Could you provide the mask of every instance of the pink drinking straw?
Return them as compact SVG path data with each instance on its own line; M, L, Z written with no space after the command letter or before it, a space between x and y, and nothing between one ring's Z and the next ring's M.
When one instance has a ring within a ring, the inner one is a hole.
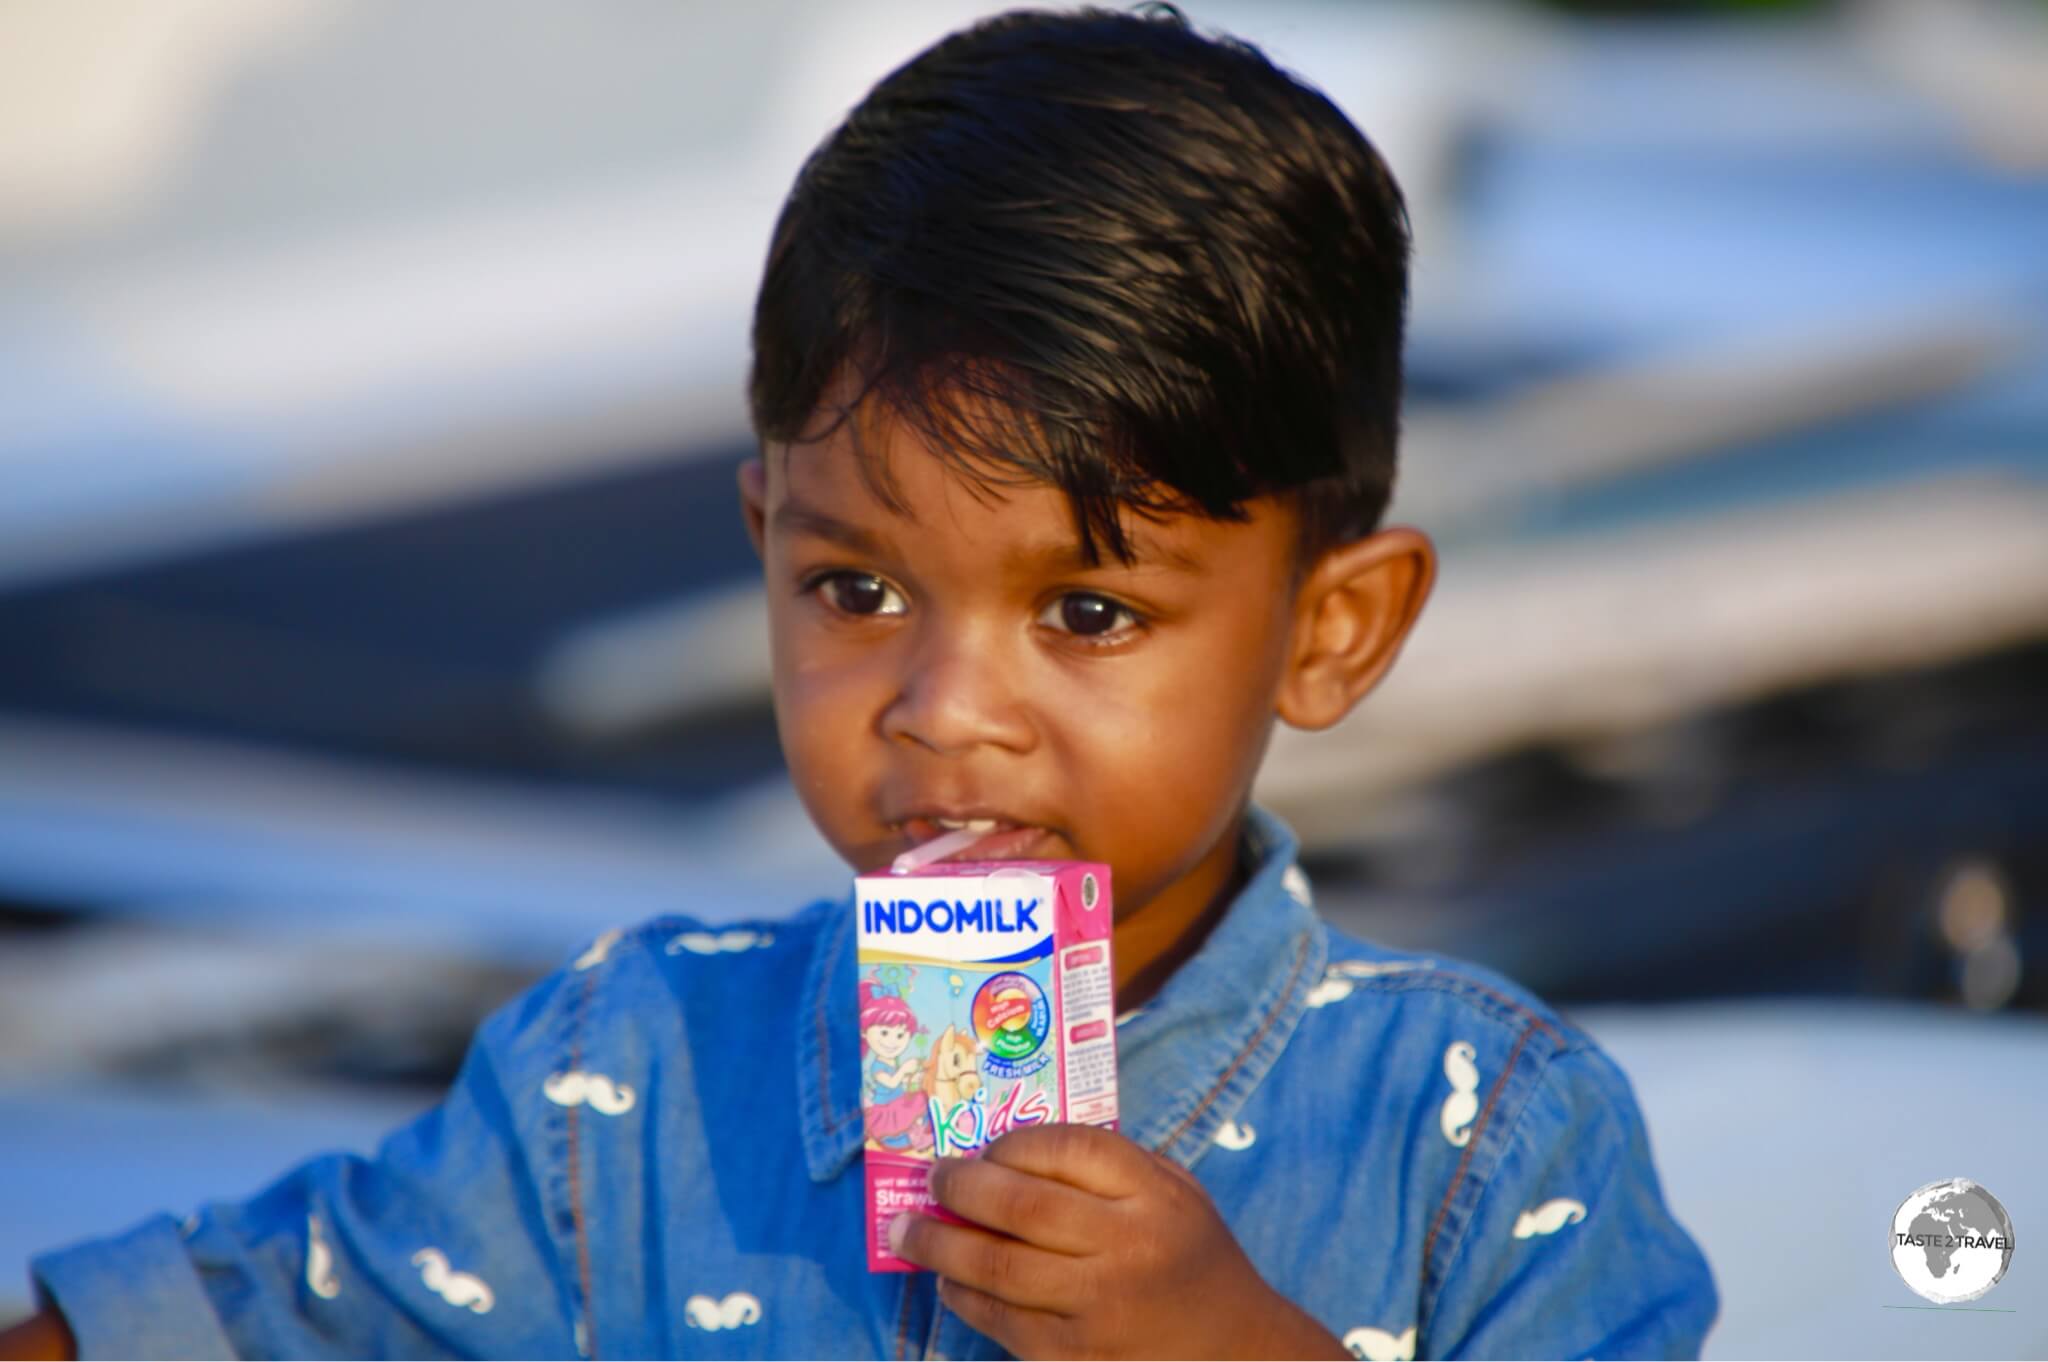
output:
M891 864L891 873L898 875L912 874L927 865L944 859L967 848L990 834L986 831L969 828L961 828L946 833L899 855Z

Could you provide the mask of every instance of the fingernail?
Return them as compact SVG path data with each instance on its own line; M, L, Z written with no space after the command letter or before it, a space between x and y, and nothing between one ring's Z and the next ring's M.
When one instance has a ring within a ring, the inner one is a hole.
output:
M887 1239L891 1253L901 1257L901 1247L908 1231L910 1218L908 1213L902 1213L891 1219L887 1229Z

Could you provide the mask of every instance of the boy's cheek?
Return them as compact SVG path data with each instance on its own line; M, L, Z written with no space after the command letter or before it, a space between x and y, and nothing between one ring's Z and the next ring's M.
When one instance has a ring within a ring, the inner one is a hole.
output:
M843 753L835 752L835 735L800 706L788 704L777 698L778 730L792 782L812 820L835 849L845 856L863 835L852 815L857 806L852 776Z

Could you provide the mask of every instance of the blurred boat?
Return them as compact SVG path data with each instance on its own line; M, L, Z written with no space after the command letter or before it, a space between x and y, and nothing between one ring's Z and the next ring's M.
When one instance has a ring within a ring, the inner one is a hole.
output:
M635 129L656 105L616 88L464 194L423 188L477 152L473 130L396 152L404 173L351 160L383 133L306 104L299 115L351 170L328 211L262 224L289 142L242 122L325 82L374 82L394 23L425 43L454 42L481 11L325 16L272 62L322 80L256 86L191 141L184 173L200 184L238 175L249 199L197 200L174 181L152 218L70 248L20 247L0 261L11 424L0 443L13 494L0 505L0 893L28 906L292 916L280 904L358 902L358 921L416 922L431 902L457 922L491 902L559 931L540 901L569 878L585 885L577 925L672 902L658 886L689 856L738 884L759 867L728 848L739 820L805 847L799 876L758 882L764 904L829 874L778 771L751 559L732 513L731 467L748 449L738 397L753 268L791 164L872 74L847 54L900 54L956 16L836 13L793 48L766 12L693 36L783 58L819 83L700 109L720 135L651 141ZM1421 240L1407 467L1395 511L1439 535L1447 557L1438 595L1390 682L1333 735L1279 735L1259 788L1332 864L1402 827L1401 799L1530 750L1650 742L1699 718L1856 678L1935 669L2042 637L2048 412L2046 185L1974 161L1971 143L1861 63L1888 27L1562 24L1524 13L1276 6L1214 16L1296 56L1383 139L1415 193ZM601 12L572 20L533 8L504 25L504 69L542 69L564 43L607 54L617 83L646 72ZM521 806L518 871L493 875L466 830L500 817ZM320 836L281 833L282 787L316 788ZM530 119L531 89L485 76L470 99ZM395 847L379 807L418 809L429 785L417 845ZM578 148L637 147L595 178ZM231 166L218 139L251 138Z

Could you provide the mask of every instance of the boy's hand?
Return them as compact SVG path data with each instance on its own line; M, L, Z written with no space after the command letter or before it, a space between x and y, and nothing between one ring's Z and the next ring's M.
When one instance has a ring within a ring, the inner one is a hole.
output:
M965 1321L1020 1357L1350 1357L1338 1341L1263 1281L1191 1174L1108 1129L1075 1125L1045 1125L1013 1130L973 1159L945 1158L934 1162L929 1185L941 1205L976 1224L962 1227L924 1215L901 1216L890 1231L897 1255L939 1273L941 1300Z

